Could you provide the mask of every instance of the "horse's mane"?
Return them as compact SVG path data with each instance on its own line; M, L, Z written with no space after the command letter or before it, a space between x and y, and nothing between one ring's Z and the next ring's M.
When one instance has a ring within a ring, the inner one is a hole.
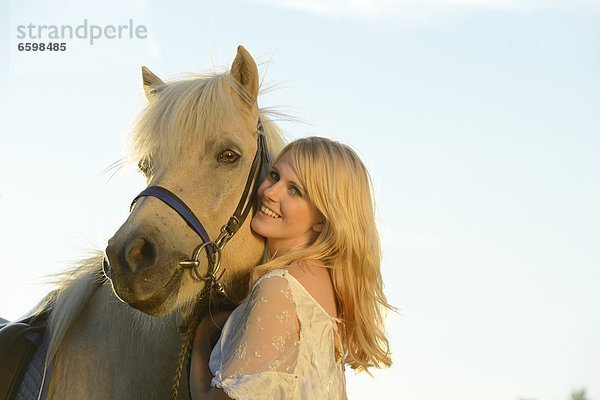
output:
M159 94L152 99L140 114L134 126L131 147L131 159L137 163L142 161L167 167L183 153L185 149L203 147L212 134L221 131L224 123L235 119L240 112L244 112L234 100L233 94L237 92L242 99L246 99L246 95L236 80L228 73L214 73L209 75L197 74L189 75L180 80L170 82L158 88ZM266 109L260 109L259 115L264 126L271 158L274 158L286 141L280 129L270 121L269 114L274 114ZM200 132L206 133L200 138Z
M93 255L82 261L80 265L74 268L61 273L54 278L59 282L58 287L51 293L46 298L42 303L39 310L43 311L47 308L52 308L48 321L48 332L50 332L51 338L48 354L48 359L52 359L55 354L59 344L64 338L69 328L78 316L80 312L86 305L92 294L102 283L102 278L100 266L103 256L102 252L98 251Z

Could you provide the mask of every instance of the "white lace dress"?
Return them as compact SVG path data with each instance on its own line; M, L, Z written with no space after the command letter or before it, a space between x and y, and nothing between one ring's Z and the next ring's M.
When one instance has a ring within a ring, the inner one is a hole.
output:
M337 332L337 323L291 274L282 268L268 272L257 281L247 299L233 311L223 329L221 336L210 357L209 367L214 375L212 385L222 388L229 397L238 400L255 399L259 400L292 399L302 400L319 399L346 399L344 370L340 361L336 361L335 343Z

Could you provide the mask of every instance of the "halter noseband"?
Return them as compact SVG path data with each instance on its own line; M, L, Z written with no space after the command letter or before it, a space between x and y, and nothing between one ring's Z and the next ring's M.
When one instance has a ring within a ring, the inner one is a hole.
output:
M130 212L138 199L142 197L154 197L160 200L173 209L201 239L202 243L196 247L191 257L178 263L179 267L185 269L190 268L198 279L205 281L206 285L201 297L213 289L222 294L226 295L221 279L225 271L219 272L221 265L221 252L230 239L234 236L244 222L252 208L259 184L259 180L265 176L270 163L264 128L259 117L257 128L258 135L257 142L257 149L241 197L235 210L227 223L222 226L219 235L216 240L212 241L199 219L183 200L167 189L160 186L149 186L134 198L130 207ZM200 264L199 257L203 249L206 253L209 267L206 275L201 275L197 270Z

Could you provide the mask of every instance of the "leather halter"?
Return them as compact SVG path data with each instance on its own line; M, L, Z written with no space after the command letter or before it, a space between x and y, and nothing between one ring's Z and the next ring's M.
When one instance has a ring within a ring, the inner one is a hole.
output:
M222 226L219 235L215 241L211 240L200 220L188 206L178 197L166 188L159 186L150 186L145 189L132 200L130 211L140 197L154 197L160 200L173 209L201 239L202 243L198 245L189 259L179 262L178 267L184 269L190 268L197 278L206 282L206 284L201 297L213 289L222 294L226 295L221 279L225 271L219 272L221 265L221 252L230 239L234 236L244 222L252 208L260 181L266 174L270 162L264 128L259 117L257 128L257 149L241 197L235 210L227 223ZM208 272L202 276L197 270L200 264L199 257L204 249L208 260Z

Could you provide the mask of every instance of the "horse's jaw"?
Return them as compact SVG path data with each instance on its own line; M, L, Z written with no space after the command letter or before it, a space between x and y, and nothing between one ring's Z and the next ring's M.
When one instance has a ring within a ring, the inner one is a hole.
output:
M154 316L163 316L172 313L177 307L176 303L183 276L183 271L177 267L173 273L158 290L151 292L140 290L131 290L136 287L140 277L134 276L123 276L113 273L109 279L115 294L120 300L128 304L132 307L147 314Z

